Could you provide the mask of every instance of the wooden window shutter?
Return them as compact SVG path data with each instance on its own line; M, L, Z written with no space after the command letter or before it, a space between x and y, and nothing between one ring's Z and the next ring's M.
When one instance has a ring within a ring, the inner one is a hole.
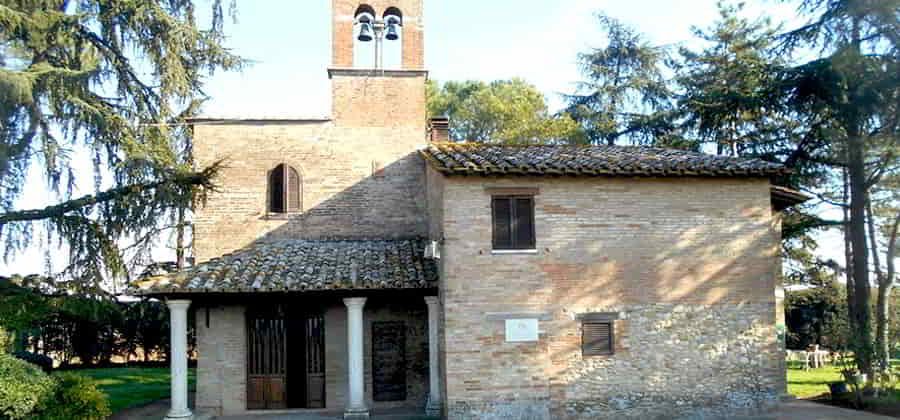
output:
M614 353L614 321L611 320L607 321L582 321L582 352L583 356L587 356L610 355Z
M529 197L514 198L513 244L516 249L535 249L534 221L534 203L533 198Z
M286 211L285 200L285 165L281 164L271 171L269 175L269 191L270 195L269 202L269 211L275 213L283 213Z
M535 249L534 214L534 197L514 196L494 196L492 200L493 250L512 250Z
M298 212L302 210L301 179L297 170L292 167L287 167L287 211L292 212Z
M511 202L510 198L496 197L492 199L493 249L511 249L513 244L512 239L512 226L511 219L512 215Z

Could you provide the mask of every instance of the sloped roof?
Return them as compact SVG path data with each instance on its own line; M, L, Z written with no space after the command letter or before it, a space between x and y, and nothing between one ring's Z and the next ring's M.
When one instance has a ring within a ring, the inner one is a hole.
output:
M424 258L425 239L406 239L402 240L288 240L258 243L172 274L157 275L133 283L132 294L149 295L191 293L244 293L306 291L341 289L407 289L436 287L437 269L433 260Z
M594 176L697 176L723 177L746 176L771 176L790 172L782 165L764 161L760 159L724 157L683 150L636 146L605 146L601 145L583 146L557 145L501 145L474 143L434 143L419 152L434 169L447 175L561 175Z

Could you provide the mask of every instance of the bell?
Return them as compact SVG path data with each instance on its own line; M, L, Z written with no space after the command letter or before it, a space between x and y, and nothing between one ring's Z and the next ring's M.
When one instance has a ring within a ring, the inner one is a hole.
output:
M373 37L372 36L371 24L367 22L360 22L360 31L358 36L358 40L362 42L367 42L372 41Z
M387 40L394 41L398 39L399 37L396 28L396 23L392 21L391 20L388 24L387 31L386 35L385 35Z

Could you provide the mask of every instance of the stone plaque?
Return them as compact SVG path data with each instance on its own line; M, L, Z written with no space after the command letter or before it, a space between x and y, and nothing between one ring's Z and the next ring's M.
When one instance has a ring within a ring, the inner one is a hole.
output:
M507 342L521 342L538 341L538 319L534 318L523 318L521 319L509 319L505 320L505 338Z

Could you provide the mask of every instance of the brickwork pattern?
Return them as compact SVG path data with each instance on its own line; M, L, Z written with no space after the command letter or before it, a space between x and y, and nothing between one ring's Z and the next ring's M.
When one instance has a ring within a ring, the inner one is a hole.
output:
M414 127L416 131L415 146L424 146L427 137L426 112L425 74L420 72L391 72L383 74L377 72L360 75L356 73L346 74L335 74L331 77L332 89L332 117L336 125L354 127ZM382 138L370 138L369 141L382 142L394 142L394 135Z
M675 416L714 415L766 408L778 393L779 355L775 329L774 286L779 247L778 223L771 213L767 179L578 179L449 177L443 184L443 252L441 285L444 302L448 418L653 418L671 405L681 407ZM490 198L486 189L498 187L535 187L537 249L533 254L497 255L491 253ZM616 322L618 353L607 358L582 358L580 352L580 325L575 319L576 313L619 311L622 319ZM542 314L540 341L532 343L505 343L502 320L486 320L487 313L526 312Z
M296 123L277 124L245 124L199 125L195 127L195 156L198 166L204 167L220 160L226 162L217 181L223 188L211 194L205 205L196 209L194 220L194 252L198 262L230 252L259 240L295 238L315 239L328 238L404 238L427 235L424 188L424 165L414 148L423 142L424 122L418 127L366 128L340 127L330 123ZM288 163L300 172L303 212L291 214L268 214L267 209L267 174L280 163Z

